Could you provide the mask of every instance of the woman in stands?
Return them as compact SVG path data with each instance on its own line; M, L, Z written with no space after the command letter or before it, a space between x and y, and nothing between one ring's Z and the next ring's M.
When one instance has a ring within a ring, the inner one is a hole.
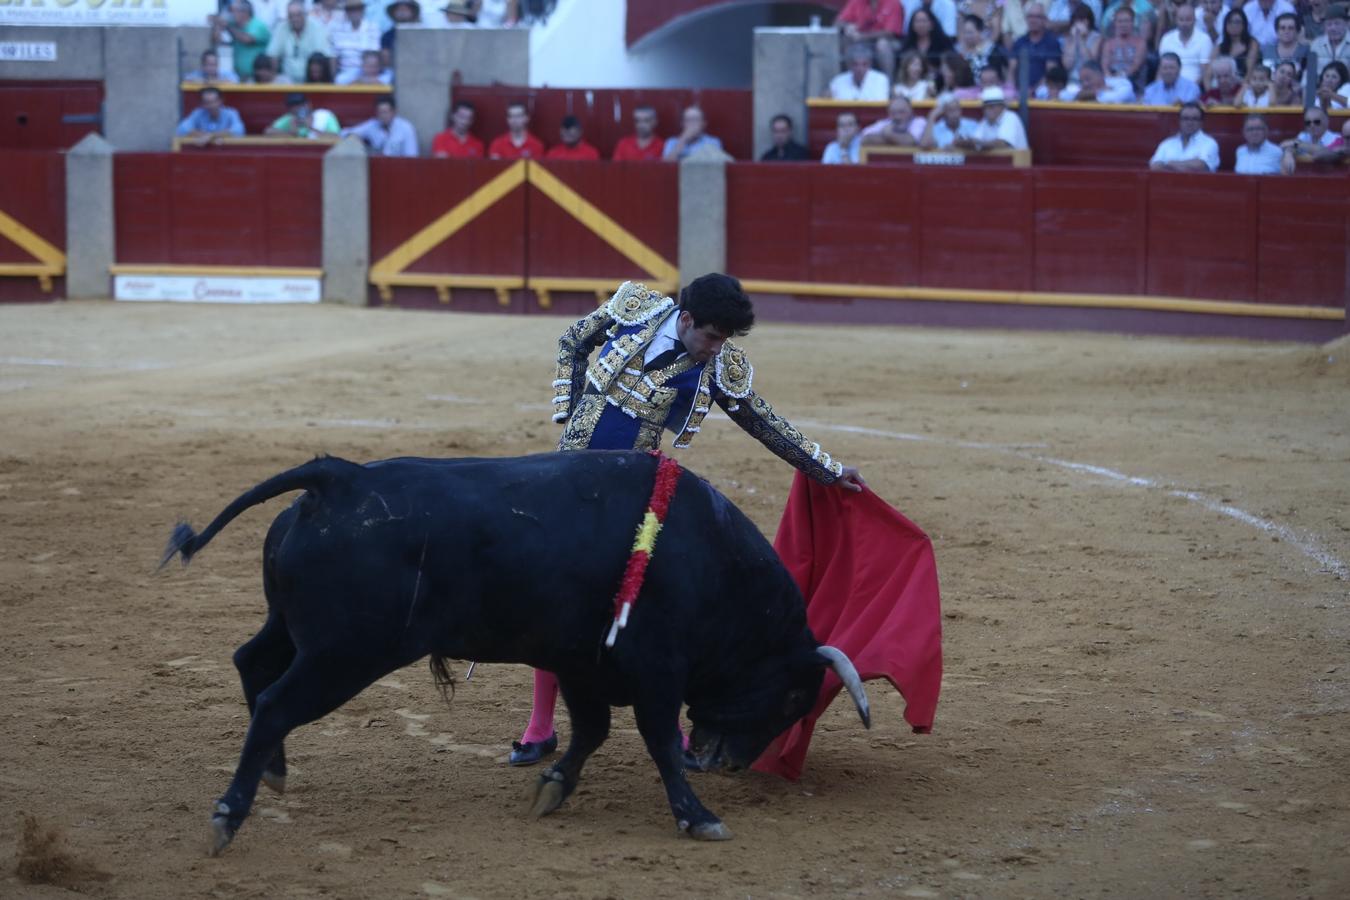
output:
M322 53L316 52L308 57L306 67L305 83L333 83L334 79L331 63L328 57Z
M1136 29L1136 13L1129 5L1118 6L1113 14L1111 35L1101 42L1099 61L1106 76L1129 79L1138 91L1149 50L1145 40Z
M916 50L910 50L901 57L893 90L893 97L903 97L912 102L931 99L935 94L932 75L932 70L924 56Z
M1299 39L1299 19L1294 13L1285 13L1277 16L1275 25L1277 38L1275 42L1262 47L1261 52L1264 63L1273 69L1281 62L1290 61L1294 63L1300 76L1304 68L1309 47Z
M1102 37L1095 27L1095 19L1091 8L1085 3L1081 3L1072 10L1069 27L1062 39L1063 50L1061 60L1070 82L1077 83L1079 79L1078 73L1083 62L1099 59Z
M940 91L953 93L958 100L979 99L980 89L976 84L969 65L958 51L952 50L943 55L939 69Z
M901 55L910 50L917 50L928 62L930 66L936 66L944 54L953 49L952 41L929 11L923 7L919 7L913 14L909 25L909 29L900 48Z
M970 16L975 16L981 20L981 29L986 40L996 40L1001 37L1004 0L958 0L957 8L962 20ZM958 33L961 25L958 21Z
M1232 8L1225 16L1223 22L1223 36L1215 46L1211 56L1211 62L1222 56L1232 57L1237 65L1237 74L1239 78L1245 78L1249 69L1259 61L1260 49L1250 32L1248 19L1241 8ZM1209 77L1207 72L1205 78L1208 84Z
M1318 104L1326 111L1337 108L1346 108L1350 103L1350 69L1342 61L1334 60L1326 65L1319 80L1316 94Z
M958 43L957 48L970 67L973 75L978 83L982 71L996 60L1001 64L1005 61L1005 56L1000 45L993 43L987 36L984 22L978 15L968 15L963 17L958 27Z
M1287 106L1303 106L1302 84L1295 63L1288 61L1284 61L1275 66L1272 79L1270 106L1276 107Z

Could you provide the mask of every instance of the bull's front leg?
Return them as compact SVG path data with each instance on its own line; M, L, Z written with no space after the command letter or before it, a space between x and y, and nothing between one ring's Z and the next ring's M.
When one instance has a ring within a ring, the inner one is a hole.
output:
M682 741L679 726L680 702L676 700L640 701L633 706L639 731L660 773L674 817L680 830L695 839L712 841L729 840L733 835L719 818L701 804L685 776Z
M610 725L610 707L607 701L596 692L564 676L559 676L559 686L570 715L571 736L567 749L558 762L539 775L529 794L530 814L538 818L557 810L577 786L582 768L589 757L607 738Z

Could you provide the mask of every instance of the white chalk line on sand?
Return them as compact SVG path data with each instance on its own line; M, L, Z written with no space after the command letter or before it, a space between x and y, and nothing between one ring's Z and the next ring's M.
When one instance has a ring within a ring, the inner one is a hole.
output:
M52 358L31 357L0 357L0 365L23 367L42 367L131 371L148 371L169 368L169 364L150 361L115 362L107 364L70 361Z
M1320 569L1340 579L1350 580L1350 567L1322 545L1316 538L1300 534L1289 527L1253 514L1231 504L1220 501L1196 491L1179 489L1154 479L1130 475L1110 468L1055 458L1028 452L1028 447L1044 445L1014 445L981 443L816 421L802 420L800 424L807 428L870 436L899 441L918 442L1003 453L1036 462L1130 486L1165 491L1168 495L1196 504L1208 510L1228 517L1276 537L1299 551L1317 564Z

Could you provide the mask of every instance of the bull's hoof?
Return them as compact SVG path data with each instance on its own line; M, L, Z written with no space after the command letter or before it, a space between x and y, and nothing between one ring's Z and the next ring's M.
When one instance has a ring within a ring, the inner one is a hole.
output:
M556 811L566 799L566 793L563 774L555 769L549 769L540 775L529 798L531 802L528 815L537 819Z
M710 822L705 822L689 825L681 822L682 830L695 840L706 841L724 841L731 840L733 836L731 832L723 822L714 820Z
M284 794L286 787L286 775L273 772L265 769L262 775L262 782L273 791L278 794Z
M209 855L213 857L218 856L232 841L239 826L231 823L229 806L221 802L217 802L210 823L210 832L208 850Z

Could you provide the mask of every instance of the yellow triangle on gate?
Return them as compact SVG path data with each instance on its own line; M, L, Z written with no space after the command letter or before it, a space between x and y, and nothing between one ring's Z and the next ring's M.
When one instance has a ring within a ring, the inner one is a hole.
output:
M65 274L66 260L65 253L7 214L0 210L0 236L12 242L36 259L37 263L0 263L0 276L37 277L42 290L50 292L52 288L51 277Z

